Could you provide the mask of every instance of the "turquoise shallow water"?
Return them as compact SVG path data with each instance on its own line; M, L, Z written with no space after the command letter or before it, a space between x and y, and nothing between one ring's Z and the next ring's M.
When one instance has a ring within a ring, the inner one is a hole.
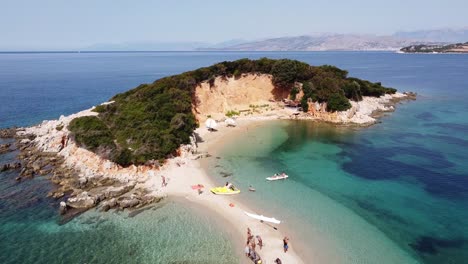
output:
M252 184L258 192L245 194L241 199L262 209L257 213L272 214L284 221L284 225L300 242L298 247L310 257L329 263L411 263L414 259L426 263L464 263L468 257L468 232L466 221L468 214L467 195L467 166L464 162L468 157L464 144L466 134L453 134L442 136L446 128L426 129L424 125L417 126L417 116L421 113L414 112L425 102L402 104L397 112L383 119L383 123L367 128L337 128L330 125L300 121L294 122L270 121L251 129L217 154L221 158L213 162L211 171L220 182L231 180L243 190ZM265 177L285 170L291 177L282 182L266 182ZM221 177L226 173L234 173L230 178ZM412 111L410 116L404 111Z
M239 257L234 253L231 235L223 232L220 225L212 220L211 215L179 202L167 200L151 207L133 216L129 216L128 212L106 212L88 211L64 225L59 225L55 203L45 198L45 192L50 186L45 179L35 179L23 185L20 191L18 187L7 187L8 191L2 190L0 238L0 263L236 263ZM10 183L2 181L3 188Z
M466 223L468 211L468 119L467 88L468 56L450 55L417 55L385 53L327 52L157 52L153 53L59 54L0 54L0 127L29 125L79 111L106 100L116 93L155 79L221 61L248 57L293 58L317 65L332 64L350 70L350 75L375 81L403 90L411 90L420 93L417 101L399 105L397 111L381 119L382 123L363 129L340 128L304 122L272 122L252 129L233 145L226 145L220 160L214 159L213 178L220 182L226 181L219 172L233 172L232 180L244 190L251 184L258 188L256 193L243 192L238 198L255 206L260 213L271 214L283 220L282 229L292 236L292 246L301 253L322 263L410 263L415 260L424 263L465 263L468 258L468 229ZM229 236L206 214L183 204L169 202L160 208L146 211L130 219L126 213L97 214L89 212L62 226L58 225L57 202L44 197L51 187L45 178L38 178L18 184L14 180L18 172L0 173L0 263L7 263L182 263L212 263L214 256L223 256L224 263L237 263L236 256ZM266 183L264 178L284 169L292 177L284 182ZM15 154L0 155L0 163L13 159Z

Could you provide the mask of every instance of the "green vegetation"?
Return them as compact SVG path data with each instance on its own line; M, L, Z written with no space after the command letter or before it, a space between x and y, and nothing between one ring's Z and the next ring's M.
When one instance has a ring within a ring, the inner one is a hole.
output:
M280 95L288 92L292 99L300 92L293 88L299 82L303 84L304 97L301 102L303 109L307 112L307 102L309 98L314 101L328 102L328 111L339 111L348 109L350 105L348 99L361 100L363 96L379 96L386 93L395 93L394 89L385 88L379 84L347 77L347 72L332 66L325 66L315 67L299 61L286 59L276 60L263 58L258 60L243 59L235 61L226 61L207 67L160 79L150 84L143 84L133 89L115 96L111 99L115 103L97 106L94 110L99 116L77 118L70 123L69 128L78 144L124 166L132 164L142 164L152 160L162 160L175 153L179 146L190 142L190 137L197 126L196 120L191 108L199 103L195 93L196 86L202 82L207 81L212 85L217 76L240 78L244 73L265 74L271 74L275 87L274 94ZM231 110L226 115L234 115L239 113Z
M68 128L73 132L75 136L75 140L82 146L92 151L96 151L99 149L101 153L107 151L113 151L116 147L113 141L113 136L110 130L103 121L99 118L95 116L86 116L84 117L76 118L71 121Z
M228 111L225 115L228 117L239 116L240 114L240 112L232 110Z

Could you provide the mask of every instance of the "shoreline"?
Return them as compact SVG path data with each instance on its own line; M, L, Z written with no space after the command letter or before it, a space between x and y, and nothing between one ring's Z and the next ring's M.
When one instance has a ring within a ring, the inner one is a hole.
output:
M223 127L212 133L202 126L194 131L201 142L194 137L191 145L181 146L179 156L171 158L158 167L152 166L130 166L125 168L104 159L89 151L79 147L69 138L68 123L73 119L81 116L98 115L90 109L56 120L44 121L36 126L8 130L17 141L17 147L20 151L19 158L22 162L20 176L15 180L20 181L38 174L48 177L58 188L47 195L60 201L60 212L70 218L91 208L96 208L103 211L115 208L123 209L140 208L168 197L175 197L199 206L205 207L223 218L238 236L236 239L246 236L247 227L251 228L254 235L261 235L267 246L258 252L264 261L271 262L278 257L285 263L303 263L304 257L294 252L294 238L291 249L285 254L282 247L282 238L287 235L244 215L244 211L261 214L272 217L268 212L262 212L246 206L233 197L212 195L208 190L216 185L203 162L215 151L215 145L229 133L239 133L242 128L248 128L262 120L306 120L344 125L368 126L375 123L382 113L392 111L399 101L414 99L412 94L399 94L394 96L389 95L378 98L367 98L359 103L353 102L353 108L344 112L330 113L331 119L321 113L300 113L288 107L244 117L239 117L235 128ZM200 195L189 186L203 183L205 187L204 192ZM237 251L243 252L243 242L232 241ZM161 175L165 175L168 180L167 186L161 187ZM229 203L234 203L235 207L230 207ZM269 247L274 243L278 243L273 247Z
M241 241L233 241L234 246L238 252L242 252L245 246L246 232L249 227L252 231L253 235L260 235L265 245L262 250L256 250L264 262L271 263L278 257L285 263L305 263L301 256L294 251L294 240L287 253L283 253L282 240L287 235L273 228L273 225L267 224L263 224L258 221L248 217L244 212L258 213L273 217L266 212L261 212L255 208L249 207L242 203L234 196L220 196L212 194L209 189L216 186L206 167L203 163L207 159L204 158L200 159L184 159L185 164L178 166L177 163L183 161L171 160L159 174L169 175L168 185L160 190L170 197L176 197L197 206L202 206L207 208L218 216L224 219L227 224L235 230L236 238L241 238ZM209 150L209 154L214 153L213 147L228 134L235 134L242 131L240 130L256 124L255 119L243 119L236 128L223 127L215 132L209 132L203 128L196 129L203 141L199 145L198 149L203 153ZM159 177L154 177L148 183L148 188L153 189L161 184ZM205 187L203 193L199 195L196 190L191 190L190 185L203 184ZM240 260L241 262L250 263L247 257L243 256ZM249 190L241 190L241 192L246 192ZM228 206L232 203L234 207Z

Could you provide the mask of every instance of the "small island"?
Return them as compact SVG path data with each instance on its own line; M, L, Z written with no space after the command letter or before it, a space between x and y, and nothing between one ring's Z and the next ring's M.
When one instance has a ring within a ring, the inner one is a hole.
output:
M444 45L414 45L403 48L399 50L404 53L468 53L468 42L464 42L466 43L460 43Z
M384 87L380 84L346 76L348 72L332 66L323 66L315 67L299 61L285 59L277 60L264 58L259 60L244 59L230 62L223 62L207 67L158 80L151 84L143 84L127 92L114 96L109 103L98 106L92 110L97 115L80 117L73 120L68 127L73 138L79 146L87 149L122 166L140 165L152 160L163 160L169 155L174 154L181 144L190 144L190 137L199 124L209 117L220 120L226 115L238 115L249 112L246 106L256 105L260 109L270 109L276 107L277 103L285 101L289 106L298 106L303 113L320 112L323 120L347 122L342 118L333 118L331 115L352 109L352 102L362 101L364 97L379 97L385 95L395 95L396 89Z
M250 207L237 202L235 206L226 211L226 206L232 202L226 197L213 195L198 188L209 188L216 186L203 168L199 160L209 158L213 150L226 135L235 131L246 133L247 126L260 120L287 119L297 119L351 125L369 125L375 123L379 113L393 111L396 103L402 100L415 99L415 93L400 93L395 89L376 83L348 76L348 72L330 65L314 66L296 60L263 58L258 60L243 59L218 63L211 66L160 79L150 84L143 84L131 90L114 96L109 101L78 113L43 122L31 127L0 130L0 137L13 138L17 141L1 148L5 151L18 151L18 161L10 164L3 164L1 170L19 170L18 182L40 175L47 177L57 186L48 195L56 200L64 221L91 208L96 208L102 211L132 209L137 212L167 197L182 197L217 212L242 235L247 227L261 230L265 241L282 240L285 234L265 230L265 225L251 221L243 212L253 212ZM285 263L303 263L292 250L285 258ZM216 132L203 126L207 120L227 124L218 126ZM265 253L269 259L280 254L280 249Z

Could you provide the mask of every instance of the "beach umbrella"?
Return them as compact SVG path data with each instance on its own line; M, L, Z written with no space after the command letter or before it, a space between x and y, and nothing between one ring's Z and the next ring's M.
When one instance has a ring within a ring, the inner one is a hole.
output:
M196 184L198 185L193 185L190 187L194 190L198 190L204 188L204 185L200 184Z
M231 118L228 118L224 121L227 126L236 126L236 124L235 120Z
M214 119L210 118L206 120L205 125L208 129L213 130L215 130L217 126L217 122Z

